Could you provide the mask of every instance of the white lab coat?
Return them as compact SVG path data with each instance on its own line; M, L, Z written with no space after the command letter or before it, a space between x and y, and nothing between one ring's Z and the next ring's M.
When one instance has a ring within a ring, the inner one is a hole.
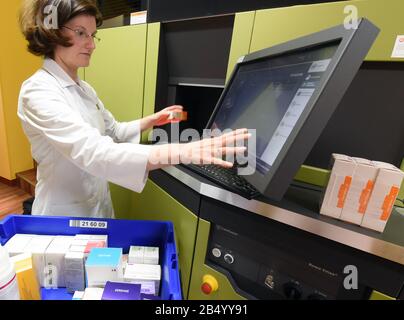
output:
M30 141L33 158L38 162L36 194L32 210L32 215L46 215L113 218L114 216L108 185L109 181L137 192L141 192L147 179L147 164L151 146L140 145L140 120L124 123L117 122L98 98L93 88L81 79L78 86L53 59L45 59L43 67L23 83L20 93L18 108L18 115L21 120L24 131ZM121 106L134 108L135 106Z

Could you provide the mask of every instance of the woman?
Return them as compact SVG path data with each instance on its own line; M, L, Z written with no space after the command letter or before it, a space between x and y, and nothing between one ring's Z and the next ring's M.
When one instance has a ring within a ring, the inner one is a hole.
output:
M245 148L224 147L229 143L249 137L245 129L240 130L215 138L186 144L146 145L139 145L141 132L154 126L167 123L170 111L182 111L182 106L172 106L150 116L130 122L122 123L117 122L104 106L91 86L78 78L78 68L89 66L91 56L95 49L96 29L101 23L101 15L92 0L30 0L23 8L20 21L23 34L28 42L28 50L33 54L44 57L43 67L23 83L19 97L18 114L25 132L31 144L33 158L38 162L36 196L32 210L33 215L59 215L101 217L109 218L114 216L108 185L109 181L140 193L145 185L149 171L182 162L205 163L213 163L229 167L233 164L222 160L222 154L243 152ZM57 18L50 19L48 14L54 13L57 8ZM221 145L213 151L212 145Z

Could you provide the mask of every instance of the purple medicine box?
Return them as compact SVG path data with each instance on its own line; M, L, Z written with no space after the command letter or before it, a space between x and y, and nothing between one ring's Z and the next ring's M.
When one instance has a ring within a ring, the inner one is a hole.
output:
M124 283L112 282L108 281L105 286L105 288L102 296L102 300L140 300L140 292L141 286L140 284Z

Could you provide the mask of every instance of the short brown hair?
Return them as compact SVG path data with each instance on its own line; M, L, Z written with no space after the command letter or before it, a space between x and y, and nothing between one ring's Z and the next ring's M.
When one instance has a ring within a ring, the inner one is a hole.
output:
M53 58L55 47L59 45L67 47L72 46L68 38L62 35L60 27L56 29L49 28L45 23L47 16L46 7L54 5L57 9L58 26L62 26L75 17L79 15L89 15L95 17L97 26L102 25L102 17L94 0L26 0L20 12L20 26L23 34L28 43L28 51L35 55L49 57Z

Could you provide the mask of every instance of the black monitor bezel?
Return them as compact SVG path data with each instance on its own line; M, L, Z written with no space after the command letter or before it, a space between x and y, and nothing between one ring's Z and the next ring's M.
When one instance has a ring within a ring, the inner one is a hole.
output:
M317 88L307 104L305 109L278 155L269 172L264 176L256 170L252 175L245 175L244 178L253 185L263 194L269 198L280 201L286 191L299 168L303 163L337 107L376 38L380 30L366 18L360 18L357 29L346 29L344 25L340 25L302 37L297 39L252 53L240 58L236 64L230 77L205 128L210 129L214 120L240 66L260 60L301 51L339 41L338 47L327 69L324 73ZM249 163L254 163L254 159L249 159Z

